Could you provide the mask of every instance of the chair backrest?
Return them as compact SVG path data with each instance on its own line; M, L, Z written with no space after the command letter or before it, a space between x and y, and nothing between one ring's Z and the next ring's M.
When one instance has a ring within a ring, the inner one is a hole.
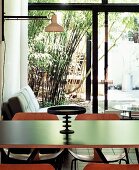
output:
M114 113L108 113L110 114L105 113L101 114L102 113L98 114L94 114L90 113L91 114L85 113L87 114L80 114L76 116L75 120L120 120L120 116L119 118L118 114Z
M18 112L20 113L16 113L12 119L13 120L59 120L57 115L45 113L37 112Z
M90 163L86 165L83 170L139 170L139 164L98 164Z
M76 116L75 120L120 120L120 118L118 114L116 113L102 113L104 114L98 113L100 114L81 114ZM94 150L94 154L95 156L94 161L102 161L100 157L96 151L97 150ZM124 150L122 150L120 154L122 155L122 154ZM125 151L124 154L125 156ZM102 147L103 149L103 146Z
M11 97L10 99L9 97L8 103L10 111L10 112L12 116L13 117L16 113L21 112L23 111L21 105L21 104L18 98L16 97Z
M55 170L55 169L52 165L48 164L0 164L0 169L3 170L20 170L18 169L23 170L41 170L39 169L44 170Z
M3 120L11 120L12 119L12 115L10 111L9 106L7 102L4 102L2 105L1 109L2 117Z
M12 119L13 120L59 120L57 115L45 113L35 112L31 113L33 112L18 112L20 113L16 113ZM38 151L42 154L51 153L55 153L61 150L59 149L61 148L46 148L48 149L43 148L45 149L41 149ZM27 149L16 149L10 148L9 151L13 153L20 153L18 152L22 153L24 152L28 153L30 150L26 148Z

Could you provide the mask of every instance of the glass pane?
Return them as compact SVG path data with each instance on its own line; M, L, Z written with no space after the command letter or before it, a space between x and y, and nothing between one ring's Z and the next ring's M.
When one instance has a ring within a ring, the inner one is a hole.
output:
M139 19L139 13L130 13L124 12L126 13L109 13L108 24L108 110L111 111L115 110L121 112L119 111L123 109L120 109L121 105L123 105L127 104L130 106L134 106L134 109L138 107L137 102L138 104L139 85L139 81L138 77L139 73L139 54L138 50L139 36L139 22L138 17ZM104 91L102 86L99 92L102 95L98 96L103 100L99 100L99 106L103 108ZM99 73L103 72L99 75L99 79L103 79L103 73L104 68L103 61L101 64L99 60ZM116 105L118 105L117 109L116 110ZM104 47L104 42L102 46ZM104 62L104 57L103 60Z
M55 33L45 32L44 29L47 24L45 20L31 20L29 23L29 35L28 33L29 41L29 83L30 87L33 83L33 88L37 95L42 106L48 106L52 105L65 104L64 102L69 102L73 103L81 101L85 98L86 88L85 89L86 81L85 82L86 74L86 33L91 34L92 32L92 11L60 11L57 16L57 19L61 19L61 23L59 22L64 28L64 33ZM43 11L39 10L37 11L30 11L29 14L33 16L33 14L46 16L49 11Z

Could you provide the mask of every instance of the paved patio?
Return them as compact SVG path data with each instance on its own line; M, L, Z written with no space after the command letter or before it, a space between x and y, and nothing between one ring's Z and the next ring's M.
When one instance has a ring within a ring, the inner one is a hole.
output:
M109 111L114 110L115 110L114 107L114 106L118 104L119 105L135 103L137 104L138 103L139 105L139 90L126 91L116 90L109 90L108 93L108 109ZM101 105L99 105L104 111L103 107L104 109L103 105L104 107L104 102L102 98L100 96L99 98L99 104Z
M126 91L116 90L109 90L108 93L108 111L115 111L114 106L118 104L119 105L131 103L139 103L139 90ZM72 103L81 105L82 106L86 107L87 113L92 113L92 101L86 101L84 95L81 100L81 101L77 99L73 99ZM98 99L99 103L98 101L99 108L100 109L98 109L100 113L103 112L104 112L104 96L99 96Z

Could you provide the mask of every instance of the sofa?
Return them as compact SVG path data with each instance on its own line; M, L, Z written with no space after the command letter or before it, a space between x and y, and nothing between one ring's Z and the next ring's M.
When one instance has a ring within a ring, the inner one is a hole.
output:
M21 104L22 111L25 112L47 112L47 108L40 108L39 104L36 97L34 93L30 87L29 85L27 86L26 86L19 91L16 95L16 96L19 100Z
M39 104L36 97L34 93L28 84L27 86L23 87L20 91L15 94L15 95L8 99L8 101L3 103L1 109L3 120L11 120L15 113L20 112L47 112L47 108L40 108Z

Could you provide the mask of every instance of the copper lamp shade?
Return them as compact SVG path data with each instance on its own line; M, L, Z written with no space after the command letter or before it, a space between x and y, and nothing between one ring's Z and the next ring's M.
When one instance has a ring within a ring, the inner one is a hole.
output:
M64 32L64 30L62 26L57 23L57 17L54 13L54 15L52 15L51 21L51 25L50 23L46 28L45 26L45 32Z

